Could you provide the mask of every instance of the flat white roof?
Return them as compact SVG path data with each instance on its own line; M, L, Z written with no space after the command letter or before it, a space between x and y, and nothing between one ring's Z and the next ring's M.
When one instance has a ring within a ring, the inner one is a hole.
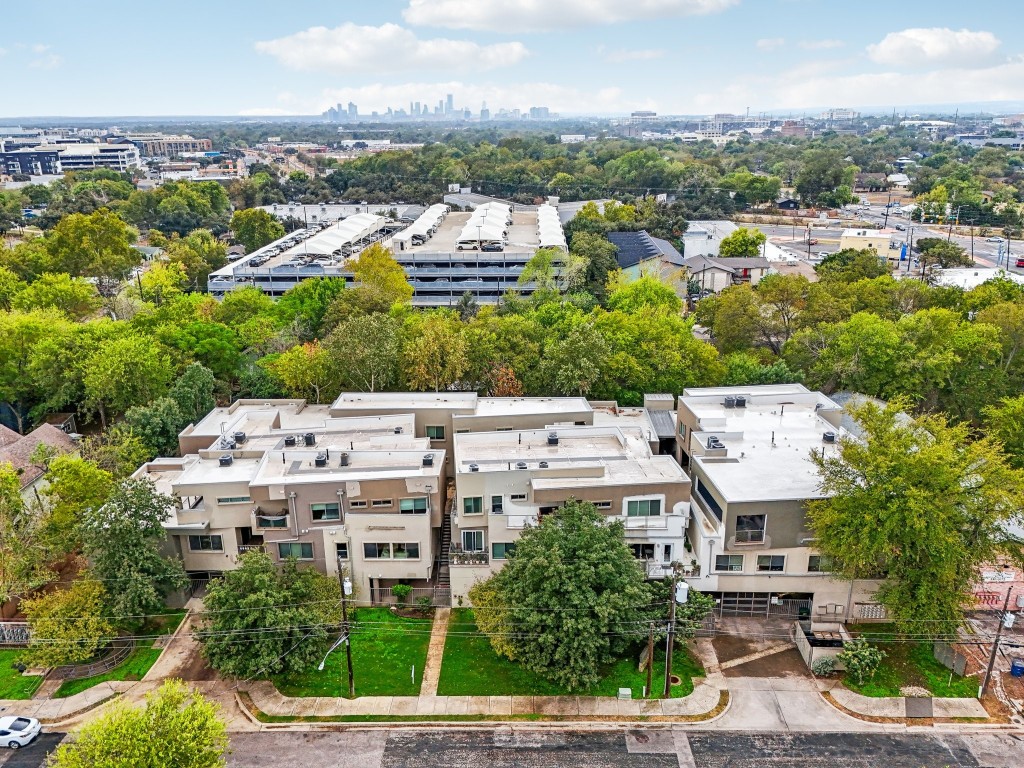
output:
M325 444L314 449L292 449L268 452L260 462L258 471L251 482L252 486L279 486L283 484L317 484L327 482L358 482L363 480L396 479L419 480L434 484L433 490L438 490L439 476L444 470L445 450L397 450L349 451L346 446L330 446ZM322 467L316 466L316 459L323 454L327 463ZM431 466L424 466L424 456L433 456ZM341 463L343 454L347 463L344 467Z
M484 397L477 400L475 416L523 415L545 413L589 412L593 409L585 398L565 397L536 397L506 398Z
M405 408L412 410L428 408L445 408L475 409L479 396L474 392L349 392L341 393L331 406L331 410L341 410L384 409L391 410Z

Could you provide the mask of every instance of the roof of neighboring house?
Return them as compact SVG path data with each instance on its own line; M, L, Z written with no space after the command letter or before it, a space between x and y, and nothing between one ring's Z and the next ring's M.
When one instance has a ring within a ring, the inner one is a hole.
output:
M765 258L761 257L719 257L714 260L723 265L736 269L768 269L770 265L769 261Z
M717 260L703 255L699 255L686 258L683 265L691 274L698 273L709 270L718 270L730 273L734 271L732 268L721 263Z
M675 423L672 418L672 412L667 410L648 409L647 413L659 439L666 439L675 437Z
M7 443L0 451L0 464L10 463L19 475L22 488L26 488L45 473L45 466L31 463L31 457L39 445L46 444L61 453L67 453L76 450L76 446L69 436L60 429L50 424L43 424L24 436L17 435L18 439L11 443Z
M4 425L0 424L0 449L9 445L21 439L22 435L16 431L9 428Z
M683 259L675 247L671 245L668 241L650 236L645 230L634 232L609 232L606 237L618 248L617 261L620 268L628 268L652 259L659 259L678 266L683 266Z
M771 266L767 259L760 257L725 257L713 258L701 255L686 258L683 265L691 273L697 273L711 269L716 269L731 273L743 269L767 269Z

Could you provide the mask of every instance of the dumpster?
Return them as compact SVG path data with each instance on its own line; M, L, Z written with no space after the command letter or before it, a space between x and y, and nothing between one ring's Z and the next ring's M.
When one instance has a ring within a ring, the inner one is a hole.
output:
M1011 676L1019 678L1024 677L1024 658L1013 658L1011 666Z

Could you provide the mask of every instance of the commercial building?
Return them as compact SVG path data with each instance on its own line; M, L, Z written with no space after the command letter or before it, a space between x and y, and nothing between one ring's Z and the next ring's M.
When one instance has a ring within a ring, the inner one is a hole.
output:
M0 168L9 175L22 174L33 176L48 175L58 175L72 171L106 168L121 172L126 172L141 165L137 148L132 145L116 145L89 143L71 144L44 144L16 149L0 153Z
M212 141L208 139L198 139L188 135L166 135L159 133L147 133L143 134L132 134L116 137L108 137L107 142L115 144L130 143L137 147L144 157L172 157L184 155L190 153L204 153L212 150Z
M677 453L680 463L689 467L692 484L692 522L688 530L696 574L689 582L701 591L715 594L721 612L766 616L772 613L810 613L816 618L876 618L879 609L871 599L878 583L870 581L845 582L830 577L828 560L814 549L815 538L807 519L808 502L822 498L817 468L810 459L812 451L825 456L836 455L841 440L848 437L841 407L827 397L797 384L684 390L677 407Z
M881 256L887 256L892 242L892 231L888 230L848 229L842 232L840 239L840 250L853 249L859 250L872 249Z

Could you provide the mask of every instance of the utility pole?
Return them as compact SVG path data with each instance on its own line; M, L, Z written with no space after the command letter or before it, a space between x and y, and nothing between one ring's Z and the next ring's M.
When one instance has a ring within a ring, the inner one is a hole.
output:
M352 581L344 577L344 569L339 566L338 571L339 583L341 587L342 629L343 635L346 639L346 649L349 697L355 698L354 685L354 678L351 645L351 634L347 611L347 596L351 594L352 590Z
M972 263L974 260L974 224L976 220L972 219L970 222L971 230L971 249Z
M654 645L654 633L655 625L652 621L649 628L648 651L646 686L647 697L651 697L652 687L653 663Z
M887 224L890 211L890 207L892 198L891 192L889 192L886 207L883 225L883 229L887 227Z
M678 563L673 563L673 575L670 599L670 613L666 645L665 676L663 698L669 698L671 691L672 663L673 659L673 649L675 634L677 596L680 570ZM686 602L685 591L682 602Z
M999 617L999 621L983 683L980 690L979 699L982 699L987 690L994 667L1005 618L1007 614L1011 594L1013 590L1011 586L1007 591L1004 603L1004 607Z

